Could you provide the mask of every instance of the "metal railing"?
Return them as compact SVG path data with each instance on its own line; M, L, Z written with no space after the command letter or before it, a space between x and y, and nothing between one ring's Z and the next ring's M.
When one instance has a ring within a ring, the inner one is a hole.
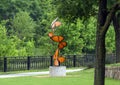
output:
M27 57L0 57L0 70L1 72L16 71L24 70L39 69L43 69L48 68L48 67L53 65L53 61L52 56L29 56ZM66 55L66 61L60 65L65 66L69 68L70 67L78 67L83 66L94 67L94 65L95 55L93 54L87 54L83 55ZM106 55L106 63L114 63L116 62L116 58L114 54L108 54L110 55Z

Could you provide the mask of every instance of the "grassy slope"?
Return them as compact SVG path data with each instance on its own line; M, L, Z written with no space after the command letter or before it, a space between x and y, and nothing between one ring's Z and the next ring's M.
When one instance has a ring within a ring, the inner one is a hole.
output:
M89 70L85 70L80 72L68 73L66 77L56 77L52 78L47 75L39 76L23 77L16 78L0 79L0 84L3 85L93 85L94 79L94 69L87 69ZM107 78L106 79L106 84L104 85L120 85L120 80L115 80Z

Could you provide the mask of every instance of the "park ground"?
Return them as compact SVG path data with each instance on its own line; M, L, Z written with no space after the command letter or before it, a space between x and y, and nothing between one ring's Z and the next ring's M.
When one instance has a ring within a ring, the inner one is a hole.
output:
M80 71L67 73L67 76L65 77L49 77L49 76L48 74L40 75L30 76L22 77L6 78L1 78L0 80L0 84L3 85L93 85L94 81L94 70L92 67L91 69L87 69ZM120 85L120 80L110 79L112 78L106 78L105 81L105 85Z

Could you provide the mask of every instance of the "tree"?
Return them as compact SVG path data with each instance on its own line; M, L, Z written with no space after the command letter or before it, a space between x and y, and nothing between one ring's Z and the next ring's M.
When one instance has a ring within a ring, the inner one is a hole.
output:
M15 35L7 36L7 32L5 26L4 27L1 23L0 26L0 57L6 57L21 56L33 56L34 54L33 50L34 48L34 42L32 40L26 41L26 42L21 40Z
M86 0L73 0L75 1L71 0L53 0L53 4L54 2L56 9L57 7L57 15L62 18L65 18L63 19L70 22L74 22L74 20L75 20L79 17L81 19L85 19L85 20L91 16L94 16L96 14L95 10L96 12L96 8L94 4L98 3L97 2L96 0L90 0L92 1Z
M85 53L95 53L95 43L96 29L96 21L97 21L96 17L92 17L92 16L84 23L85 27L84 26L83 30L81 30L80 34L81 32L83 33L79 36L82 36L83 39L85 44L82 50L84 54ZM92 22L91 23L91 21L92 21Z
M99 4L98 20L96 34L96 52L95 67L95 72L94 85L104 85L105 73L105 56L106 52L105 45L105 37L110 24L115 14L119 7L119 3L116 3L113 7L112 6L110 10L107 9L107 0L99 0L98 4ZM94 0L90 1L87 1L87 2L90 2L91 4L87 3L85 5L84 3L86 2L86 1L80 0L78 2L77 0L75 1L67 0L69 1L61 1L62 5L59 3L58 7L59 11L58 13L62 15L66 18L67 16L67 19L72 18L72 20L77 17L85 16L84 15L84 13L89 15L92 15L92 13L88 11L90 10L84 11L87 9L86 6L88 7L93 8L91 7L95 8L96 6L92 4L94 3L96 2ZM78 4L74 4L77 2ZM80 3L81 1L82 3ZM83 7L83 3L84 5ZM77 7L75 6L77 5ZM77 10L78 8L78 12ZM89 5L91 6L88 6ZM80 11L81 10L83 11ZM82 16L79 16L80 15Z
M97 33L96 38L96 52L95 67L95 72L94 85L104 85L105 75L105 55L106 51L105 46L105 36L111 22L115 14L119 7L119 3L117 3L113 6L109 12L108 13L107 6L107 0L99 0L99 6L98 19L97 30L96 35Z
M111 24L106 34L105 42L106 40L105 44L106 46L106 54L116 53L115 52L115 33L113 25Z
M67 47L63 49L62 53L67 54L81 54L82 52L82 50L84 46L84 41L82 37L82 33L84 32L82 32L84 29L85 28L82 22L82 20L78 19L77 19L76 23L71 23L67 22L69 23L63 21L63 22L61 26L61 27L56 30L57 34L60 35L64 36L65 39L67 43ZM81 38L80 36L81 34Z
M26 12L22 12L22 11L18 13L17 13L13 20L12 25L13 26L13 30L14 34L16 34L21 40L25 40L23 39L28 40L34 39L33 38L35 30L36 24L33 20L29 15L30 14Z
M30 16L36 21L37 25L36 30L35 28L35 33L36 33L34 37L36 49L37 48L41 46L42 46L42 43L41 45L43 37L45 37L47 33L50 28L50 25L52 21L56 16L55 13L55 9L57 8L54 8L52 3L50 2L53 0L42 1L44 0L35 0L32 5L31 8L32 9L31 12Z
M119 12L114 16L113 23L113 24L115 32L115 38L116 44L115 42L116 50L116 61L117 63L120 62L120 43L119 45L120 41L120 12Z
M77 23L78 18L82 21L80 23L84 25L84 27L82 27L83 26L77 28L79 28L79 39L81 39L84 44L82 44L84 45L79 47L81 48L82 46L82 52L85 53L87 52L92 53L96 51L94 51L95 45L92 43L96 43L94 42L95 40L95 38L93 38L95 36L94 32L95 34L95 30L93 29L91 29L91 27L89 23L93 24L94 26L94 22L90 22L90 20L89 22L90 16L94 16L95 18L96 12L96 8L98 8L94 5L98 2L95 0L90 1L86 0L63 0L65 1L61 0L53 0L54 4L55 4L55 8L57 8L57 14L59 17L64 19L64 21L65 21L70 24L66 24L66 25L70 25L72 23ZM72 29L71 27L68 29ZM82 30L81 27L84 28ZM92 32L89 31L91 30ZM75 24L77 25L79 24ZM74 28L73 30L75 30ZM90 38L91 36L92 38ZM90 9L92 10L89 10ZM92 18L91 19L92 21Z
M0 57L4 57L8 56L6 57L13 56L18 56L18 50L16 49L18 42L19 44L19 39L15 36L12 37L12 40L11 38L7 36L6 31L6 29L4 25L3 27L0 23Z
M116 54L116 63L120 62L120 50L119 52L120 48L120 44L119 46L120 40L120 34L119 36L120 30L120 23L119 25L120 19L120 12L118 11L117 11L113 19L113 23L115 34L115 42L116 52L115 50ZM110 9L110 7L118 1L120 0L107 0L108 2L108 9Z
M13 28L11 26L12 19L16 16L16 13L18 13L22 11L27 12L29 15L34 21L37 25L35 28L35 32L34 39L36 45L34 46L39 47L40 44L39 39L40 38L42 37L40 36L44 36L47 31L47 30L49 27L51 22L50 22L53 18L56 15L51 15L55 13L54 9L51 4L51 0L46 0L48 1L44 0L1 0L0 3L0 21L4 20L8 20L6 24L7 31L8 33L6 34L10 35L12 29L13 31Z
M51 46L47 43L46 42L48 41L44 41L48 39L47 36L47 32L50 27L50 25L52 21L52 19L56 17L54 14L55 14L54 8L52 6L51 0L19 0L1 0L0 3L0 18L0 22L4 20L6 20L5 26L7 30L7 34L8 36L17 35L20 39L22 43L27 42L27 43L31 41L32 42L34 41L36 49L35 50L40 48L40 50L41 52L42 48L45 48L44 45L45 44L50 47ZM25 51L26 51L25 48L20 52ZM22 46L23 44L18 48L23 48ZM46 53L47 51L44 51L44 55ZM23 52L24 54L26 53L24 52ZM41 53L40 52L36 52L39 53Z
M3 20L11 19L9 18L12 17L13 18L16 12L18 12L18 10L17 10L15 4L14 6L13 0L10 1L6 0L0 0L0 8L1 6L0 11L1 11L0 14L0 21ZM11 4L12 4L12 5L11 6Z

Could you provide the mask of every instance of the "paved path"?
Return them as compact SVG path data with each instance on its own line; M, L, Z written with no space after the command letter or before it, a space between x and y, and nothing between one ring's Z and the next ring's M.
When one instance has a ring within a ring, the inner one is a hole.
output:
M27 76L31 76L40 75L49 74L49 71L45 71L43 72L32 72L20 73L12 74L0 75L0 78L7 78L18 77ZM74 72L84 70L82 69L76 69L72 70L66 70L66 72Z

